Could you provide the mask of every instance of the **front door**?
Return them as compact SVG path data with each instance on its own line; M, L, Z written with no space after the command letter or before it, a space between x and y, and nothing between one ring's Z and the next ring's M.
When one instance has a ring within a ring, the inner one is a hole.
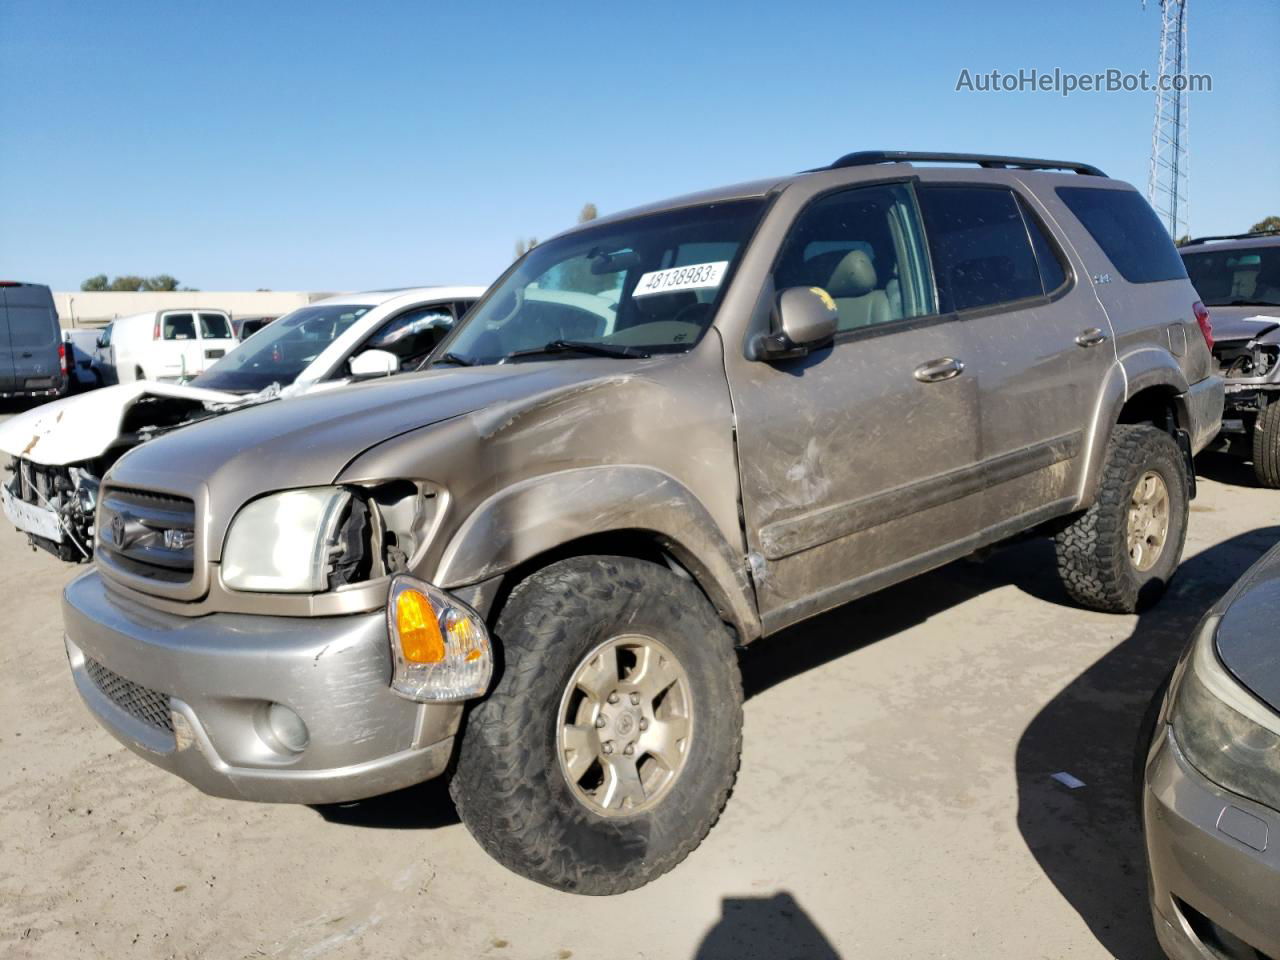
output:
M767 632L950 559L960 544L980 530L978 390L963 365L972 352L964 327L954 316L938 315L916 201L908 183L890 183L843 190L818 199L798 214L771 277L776 292L792 286L822 287L835 300L840 316L835 344L797 360L732 364L729 373L737 424L743 504L757 598Z

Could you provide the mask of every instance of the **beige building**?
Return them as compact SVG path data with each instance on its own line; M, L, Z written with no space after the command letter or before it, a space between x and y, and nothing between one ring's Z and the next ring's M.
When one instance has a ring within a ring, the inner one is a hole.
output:
M54 292L55 305L63 328L99 327L116 318L155 310L189 308L211 308L225 310L234 318L266 316L277 317L312 302L334 294L326 292L271 291L87 292Z

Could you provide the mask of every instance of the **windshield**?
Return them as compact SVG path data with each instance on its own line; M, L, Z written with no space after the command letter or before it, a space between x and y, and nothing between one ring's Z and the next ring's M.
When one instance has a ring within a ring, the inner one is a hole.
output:
M250 339L241 343L191 382L193 386L237 392L255 392L276 383L287 387L331 343L371 309L373 305L319 304L301 308L272 323Z
M696 344L711 323L721 295L763 209L762 200L742 200L664 212L582 230L533 248L443 345L436 362L495 363L523 353L524 359L547 359L553 356L605 355L638 356L662 352L684 352ZM542 349L559 343L550 353Z
M1188 274L1203 302L1208 306L1245 305L1280 306L1280 243L1274 246L1257 246L1182 254Z

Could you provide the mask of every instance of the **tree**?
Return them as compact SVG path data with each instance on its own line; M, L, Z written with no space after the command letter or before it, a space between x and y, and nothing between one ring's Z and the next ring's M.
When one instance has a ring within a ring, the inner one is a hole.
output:
M1253 233L1274 232L1280 232L1280 216L1273 215L1264 218L1256 223L1251 227L1249 232Z
M195 289L188 287L180 287L177 279L167 274L161 274L150 277L144 277L136 275L124 275L115 277L109 281L105 274L98 274L81 282L81 291L101 291L124 292L153 291L167 292Z
M516 241L515 249L516 259L518 259L531 250L536 246L538 242L536 237L531 237L527 239L521 238Z
M583 206L578 218L578 223L585 223L593 220L598 217L598 210L594 203L588 202Z

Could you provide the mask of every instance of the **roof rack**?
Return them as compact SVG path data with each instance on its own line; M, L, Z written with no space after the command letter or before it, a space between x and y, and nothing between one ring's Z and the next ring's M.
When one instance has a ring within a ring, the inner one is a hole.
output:
M1102 170L1093 165L1076 162L996 155L961 153L898 151L859 151L843 155L828 167L818 169L831 169L888 163L913 162L973 163L984 168L999 169L1042 170L1066 170L1082 175L1107 177Z
M1280 230L1273 228L1268 230L1231 235L1204 236L1191 239L1179 244L1179 246L1187 246L1200 244L1213 241L1239 240L1269 237L1280 235Z

